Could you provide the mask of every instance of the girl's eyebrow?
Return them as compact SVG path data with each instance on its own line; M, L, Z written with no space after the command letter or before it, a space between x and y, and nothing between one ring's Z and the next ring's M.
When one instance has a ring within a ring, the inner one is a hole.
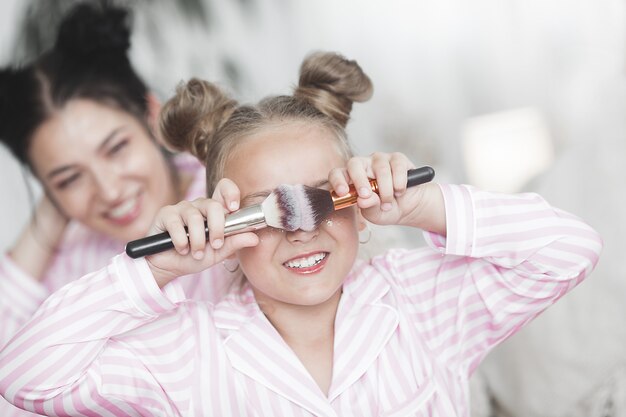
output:
M252 202L261 198L265 199L267 197L274 191L272 190L264 190L248 194L241 199L240 206L244 207L253 203ZM307 186L314 188L320 188L328 184L328 180L324 179Z

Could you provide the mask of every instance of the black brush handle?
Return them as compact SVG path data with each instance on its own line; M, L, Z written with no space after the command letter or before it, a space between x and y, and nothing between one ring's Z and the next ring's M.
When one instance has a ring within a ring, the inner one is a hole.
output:
M224 236L229 236L233 234L256 230L266 226L262 205L258 204L243 208L226 216L224 227ZM157 234L128 242L125 251L128 256L135 259L145 256L151 255L174 248L170 235L167 231ZM209 238L209 230L205 221L205 235L207 242ZM186 232L188 227L185 227Z
M134 259L162 252L174 248L174 245L168 232L164 232L132 241L127 243L125 251L128 256ZM207 240L209 235L208 228L205 222L205 232Z
M435 174L434 169L429 166L424 166L419 168L410 170L407 173L407 187L410 187L422 184L430 181L434 178Z

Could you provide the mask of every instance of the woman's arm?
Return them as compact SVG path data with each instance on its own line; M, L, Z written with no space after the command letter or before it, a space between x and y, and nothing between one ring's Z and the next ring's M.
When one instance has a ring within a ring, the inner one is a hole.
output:
M44 196L38 205L37 209L28 225L23 230L12 249L0 258L0 347L4 345L20 326L26 322L50 293L42 284L46 271L55 257L56 249L63 235L68 221L58 211L50 201Z

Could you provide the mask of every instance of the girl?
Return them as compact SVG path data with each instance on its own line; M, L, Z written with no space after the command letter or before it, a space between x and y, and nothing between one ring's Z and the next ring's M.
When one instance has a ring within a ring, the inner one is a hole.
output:
M133 69L127 56L130 40L126 10L83 4L75 8L62 22L55 47L29 66L19 69L7 68L0 71L0 138L20 162L27 166L43 186L44 196L34 216L8 253L0 255L0 346L4 345L35 311L47 296L65 284L105 265L111 257L123 250L125 241L146 236L158 210L165 205L206 195L204 167L189 155L168 156L157 143L152 132L160 105ZM215 268L213 280L188 280L183 283L188 296L210 299L219 292L220 275L229 275L221 268ZM25 415L0 399L0 416Z
M344 131L353 101L367 100L373 86L358 65L335 54L317 53L304 60L299 83L293 96L270 97L253 106L239 106L212 84L192 79L165 107L161 117L164 134L176 147L190 149L207 163L207 186L213 197L162 208L152 231L169 231L176 249L134 261L120 254L107 267L65 287L52 296L0 354L0 393L17 406L51 415L234 416L456 416L468 416L467 379L487 352L579 283L593 269L601 248L600 238L589 226L532 194L511 196L480 191L468 186L427 184L406 190L406 171L414 166L403 154L376 153L368 157L352 157ZM277 186L284 183L323 187L345 195L351 182L359 192L358 206L336 211L315 230L287 232L271 228L223 238L224 213L262 201ZM237 259L242 283L217 303L185 300L171 285L176 276L200 271L230 257ZM424 230L431 248L392 251L368 261L357 260L359 233L368 223L402 225ZM370 192L368 178L378 179L380 195ZM207 219L212 240L205 245L203 219Z

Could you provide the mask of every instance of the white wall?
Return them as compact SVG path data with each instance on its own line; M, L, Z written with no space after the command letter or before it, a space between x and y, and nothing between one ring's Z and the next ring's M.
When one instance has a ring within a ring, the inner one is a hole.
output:
M29 201L21 170L19 166L4 147L0 147L0 195L4 196L0 200L0 250L9 247L19 232L22 224L29 218ZM26 3L19 0L4 0L0 6L0 64L5 65L11 57L16 30L16 17L22 14Z

